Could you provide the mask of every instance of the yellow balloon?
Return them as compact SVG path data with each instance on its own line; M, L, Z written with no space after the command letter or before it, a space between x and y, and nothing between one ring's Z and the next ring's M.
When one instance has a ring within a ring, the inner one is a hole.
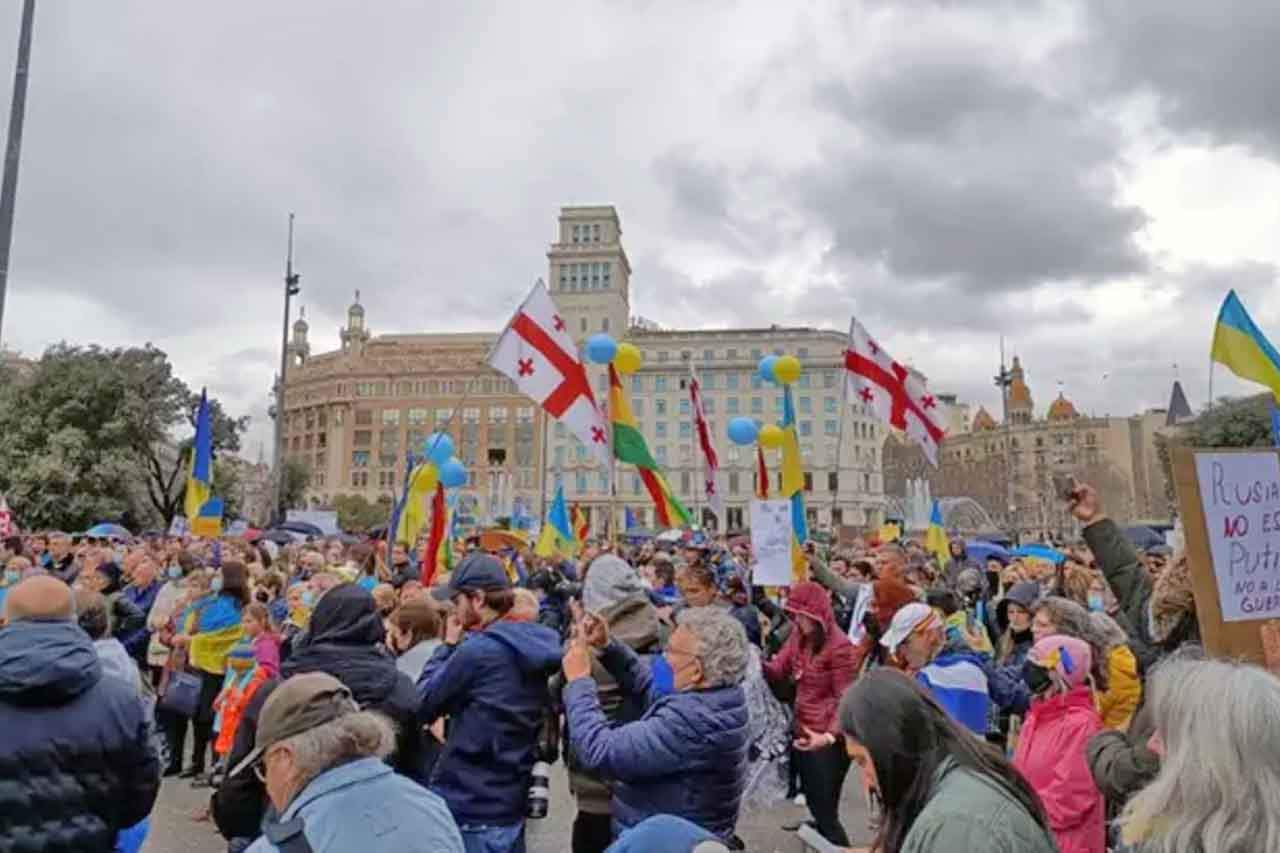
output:
M768 448L777 448L781 447L785 439L785 435L782 429L775 425L772 424L763 426L759 431L758 436L758 441L761 446Z
M778 358L774 365L773 373L777 382L784 385L793 383L798 379L801 373L801 363L795 356L785 355Z
M642 357L638 348L631 343L622 343L618 345L613 364L617 371L624 374L634 373L642 365Z

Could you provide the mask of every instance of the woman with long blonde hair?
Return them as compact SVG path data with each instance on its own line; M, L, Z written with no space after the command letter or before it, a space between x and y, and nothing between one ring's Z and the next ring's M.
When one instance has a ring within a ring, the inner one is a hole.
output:
M1148 746L1161 757L1161 769L1153 781L1130 801L1119 819L1123 840L1137 853L1249 853L1280 850L1280 679L1255 666L1219 660L1192 661L1173 656L1162 664L1149 682L1149 698L1156 728Z

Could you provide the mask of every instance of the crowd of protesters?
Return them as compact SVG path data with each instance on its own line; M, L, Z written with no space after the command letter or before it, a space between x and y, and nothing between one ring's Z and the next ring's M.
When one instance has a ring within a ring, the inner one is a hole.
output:
M955 539L944 561L913 541L860 540L825 552L809 546L802 579L782 589L754 586L749 544L693 537L664 548L585 542L579 553L551 559L459 542L454 567L426 577L411 548L333 538L291 544L164 537L105 543L53 533L5 539L0 597L0 849L139 850L162 778L210 789L210 818L232 851L524 851L527 822L548 814L547 767L563 759L574 801L572 851L746 850L737 830L741 814L793 799L809 809L811 830L841 849L852 844L838 807L851 768L873 813L876 852L947 853L960 850L1160 853L1280 850L1280 742L1274 736L1280 681L1257 666L1203 659L1186 559L1163 548L1140 555L1105 514L1092 487L1080 485L1070 505L1084 536L1060 561L976 559Z

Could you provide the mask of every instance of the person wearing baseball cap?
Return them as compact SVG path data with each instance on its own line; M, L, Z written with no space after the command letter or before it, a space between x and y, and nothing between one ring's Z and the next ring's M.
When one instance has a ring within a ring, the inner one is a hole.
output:
M549 706L548 678L560 668L561 653L559 633L540 624L507 620L516 598L503 564L494 556L477 550L466 556L454 571L448 585L432 594L453 604L453 610L447 619L444 642L427 662L417 683L420 722L425 726L444 716L450 717L449 735L431 774L430 787L445 799L470 847L476 850L524 851L524 826L538 736Z
M943 618L926 604L915 602L904 606L895 614L889 627L881 639L881 643L900 667L913 676L956 721L966 726L979 736L986 736L990 703L987 678L980 657L971 651L946 646Z
M231 771L229 776L252 772L263 781L274 812L264 823L263 834L248 849L249 853L290 853L294 851L379 853L383 851L465 853L461 835L444 802L438 796L395 772L382 760L396 745L392 723L378 713L360 710L349 689L328 673L312 672L288 678L274 690L261 709L253 748Z

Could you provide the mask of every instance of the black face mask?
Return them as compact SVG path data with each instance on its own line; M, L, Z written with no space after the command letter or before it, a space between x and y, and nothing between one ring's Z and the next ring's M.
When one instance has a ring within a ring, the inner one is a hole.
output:
M255 599L259 602L265 604L270 602L270 594L265 590L259 590L255 592Z
M1022 678L1027 685L1033 695L1039 695L1052 686L1052 680L1048 670L1030 660L1026 660L1023 665Z

